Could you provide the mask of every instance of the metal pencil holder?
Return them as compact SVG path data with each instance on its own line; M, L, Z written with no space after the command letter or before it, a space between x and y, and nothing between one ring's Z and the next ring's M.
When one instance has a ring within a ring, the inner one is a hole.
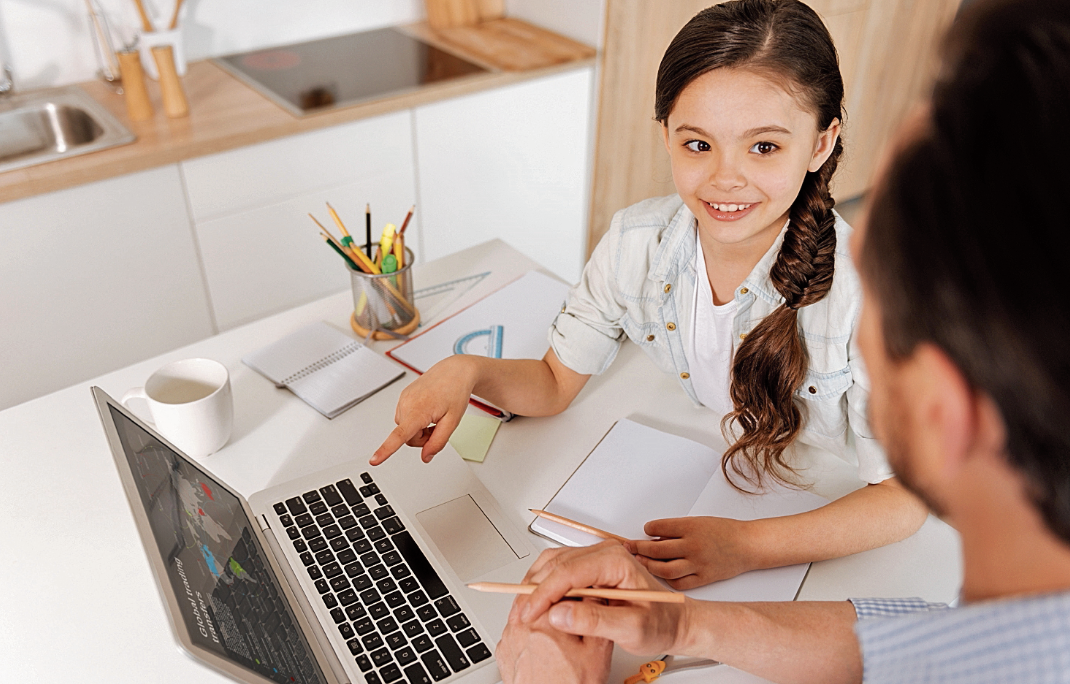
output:
M419 324L419 314L414 304L411 269L414 261L412 250L405 248L404 267L395 272L387 274L371 274L349 268L354 302L354 310L351 320L351 328L362 337L368 337L370 332L376 340L403 339L416 330Z

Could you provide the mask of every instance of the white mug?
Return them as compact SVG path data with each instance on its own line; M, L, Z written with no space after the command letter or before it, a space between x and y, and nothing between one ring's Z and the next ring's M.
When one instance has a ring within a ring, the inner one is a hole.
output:
M149 377L144 386L130 390L122 397L122 403L128 407L131 399L140 398L146 400L154 427L166 438L190 457L197 458L209 455L222 447L230 437L233 423L233 403L228 371L221 363L209 359L195 358L173 362L160 368Z

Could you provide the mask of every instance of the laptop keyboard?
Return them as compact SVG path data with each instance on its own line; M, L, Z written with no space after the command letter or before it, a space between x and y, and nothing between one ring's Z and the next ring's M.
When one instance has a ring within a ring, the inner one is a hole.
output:
M390 684L404 680L411 684L433 684L464 670L492 655L415 541L395 513L369 473L362 473L358 485L346 479L273 505L274 511L319 593L320 598L368 684Z

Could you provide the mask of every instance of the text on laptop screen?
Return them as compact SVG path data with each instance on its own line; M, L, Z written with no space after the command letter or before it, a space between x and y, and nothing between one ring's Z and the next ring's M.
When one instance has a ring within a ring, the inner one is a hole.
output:
M281 682L318 683L323 681L272 573L240 502L192 463L169 448L115 408L109 407L173 590L179 602L184 623L193 642L271 680Z

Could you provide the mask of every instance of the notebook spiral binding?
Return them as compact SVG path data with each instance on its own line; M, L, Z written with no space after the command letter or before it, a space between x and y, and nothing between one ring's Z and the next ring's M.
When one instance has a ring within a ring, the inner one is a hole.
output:
M287 386L340 360L350 354L355 352L364 345L360 342L353 342L328 356L294 373L282 381L282 386Z

